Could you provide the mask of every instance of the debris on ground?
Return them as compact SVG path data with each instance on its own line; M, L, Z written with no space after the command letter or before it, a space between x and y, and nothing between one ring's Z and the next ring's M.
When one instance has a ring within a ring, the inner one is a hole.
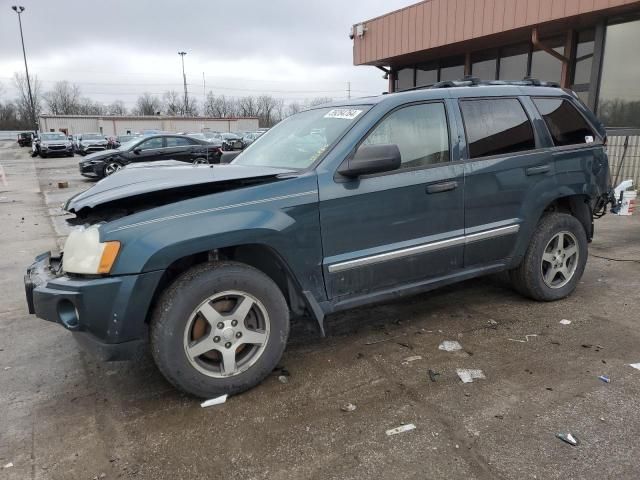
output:
M280 375L288 377L290 376L290 373L286 367L280 366L276 366L273 371L274 372L278 373Z
M279 379L280 383L286 384L290 381L289 380L288 376L283 375L279 375L278 377L278 381Z
M461 344L457 341L444 340L439 346L439 350L443 350L448 352L462 350L462 348Z
M610 383L611 380L610 380L609 376L605 375L601 375L597 377L605 383Z
M423 357L419 355L415 355L415 356L406 357L403 361L402 363L403 365L407 365L412 362L423 359L421 358Z
M463 383L472 383L474 379L486 379L486 378L482 370L478 369L456 369L457 374Z
M525 343L529 342L529 338L532 337L536 337L539 335L537 334L527 334L526 336L525 334L524 340L518 339L508 338L507 340L521 343Z
M633 368L640 370L640 363L635 363L633 364L629 364L629 366L631 366Z
M436 382L437 380L437 376L438 378L441 374L431 369L428 369L428 375L430 379L432 382Z
M356 410L357 406L351 403L347 403L341 407L341 410L345 412L352 412Z
M406 336L408 334L404 333L406 334L402 334L383 339L366 342L365 341L364 345L368 346L377 344L389 341Z
M5 469L13 467L15 465L11 462L8 463L3 466L3 469Z
M386 435L389 436L395 435L401 433L402 433L416 429L416 427L414 424L410 423L411 424L402 425L400 426L386 431Z
M559 323L562 325L569 325L573 322L570 320L566 319L562 319Z
M221 404L225 403L228 397L228 394L224 394L224 395L214 398L205 401L201 403L201 407L204 408Z
M59 189L65 189L69 187L69 185L67 181L61 181L57 183Z
M556 437L569 444L573 446L575 446L579 445L579 440L574 436L570 433L558 433L557 432Z

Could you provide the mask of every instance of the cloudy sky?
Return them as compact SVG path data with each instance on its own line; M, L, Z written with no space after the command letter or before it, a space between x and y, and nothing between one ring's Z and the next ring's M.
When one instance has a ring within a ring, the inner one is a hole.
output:
M84 95L106 104L118 97L131 107L141 92L160 94L169 89L181 91L182 83L179 49L186 51L185 64L190 93L201 101L203 93L203 72L207 91L233 96L267 93L292 101L320 96L345 97L348 80L354 96L380 93L388 86L375 67L353 67L352 62L352 42L348 37L350 25L416 2L412 0L192 0L185 2L174 0L111 0L107 1L71 0L59 2L24 0L23 27L31 75L37 75L45 90L61 79L79 84ZM13 2L2 0L0 4L0 80L6 97L14 94L11 78L14 72L24 72L17 17L10 7Z

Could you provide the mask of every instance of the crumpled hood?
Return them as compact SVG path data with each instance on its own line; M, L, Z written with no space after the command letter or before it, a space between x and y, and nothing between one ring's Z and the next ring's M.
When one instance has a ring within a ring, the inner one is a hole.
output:
M107 150L91 153L84 157L79 163L83 164L89 162L93 160L100 160L111 157L117 155L118 151L117 149L110 149L112 150Z
M93 208L98 205L122 199L166 190L170 190L193 186L246 180L267 177L274 177L281 174L292 173L292 170L276 168L238 165L209 165L203 164L197 165L172 160L167 161L132 164L100 181L87 190L70 198L63 207L65 211L76 213L85 208Z

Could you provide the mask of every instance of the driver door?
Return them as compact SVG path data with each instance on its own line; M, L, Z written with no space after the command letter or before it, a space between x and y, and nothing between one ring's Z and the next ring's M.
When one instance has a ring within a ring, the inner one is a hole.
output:
M165 141L163 137L154 137L146 140L139 144L134 150L130 156L130 160L133 162L141 162L161 160L163 159L165 153L164 142ZM138 153L134 152L139 149Z
M362 144L396 144L401 152L401 167L393 171L351 179L341 178L338 174L331 180L320 182L320 211L324 257L323 266L328 298L369 293L415 283L422 283L462 268L464 243L463 165L459 162L452 163L451 145L455 144L449 128L447 110L443 101L400 106L382 119L369 133Z

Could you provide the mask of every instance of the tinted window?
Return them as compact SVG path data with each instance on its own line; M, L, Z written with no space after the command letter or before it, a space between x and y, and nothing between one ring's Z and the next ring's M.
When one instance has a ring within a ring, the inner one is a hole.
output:
M568 101L560 99L548 99L538 98L533 100L537 108L544 119L550 133L556 146L580 144L587 143L587 136L592 142L595 137L594 133L582 116Z
M191 140L187 138L177 137L167 137L167 147L171 147L186 146L194 144Z
M414 70L410 68L405 69L397 71L397 90L403 90L414 87Z
M163 147L163 141L162 137L158 137L150 139L149 139L143 142L138 147L142 150L154 149Z
M516 99L496 98L498 99L468 100L461 101L460 105L464 121L471 158L512 153L536 148L532 126L520 102Z
M419 167L449 161L449 147L448 130L444 105L440 103L430 103L401 108L387 116L369 135L363 144L397 144L401 153L402 168L410 168Z

